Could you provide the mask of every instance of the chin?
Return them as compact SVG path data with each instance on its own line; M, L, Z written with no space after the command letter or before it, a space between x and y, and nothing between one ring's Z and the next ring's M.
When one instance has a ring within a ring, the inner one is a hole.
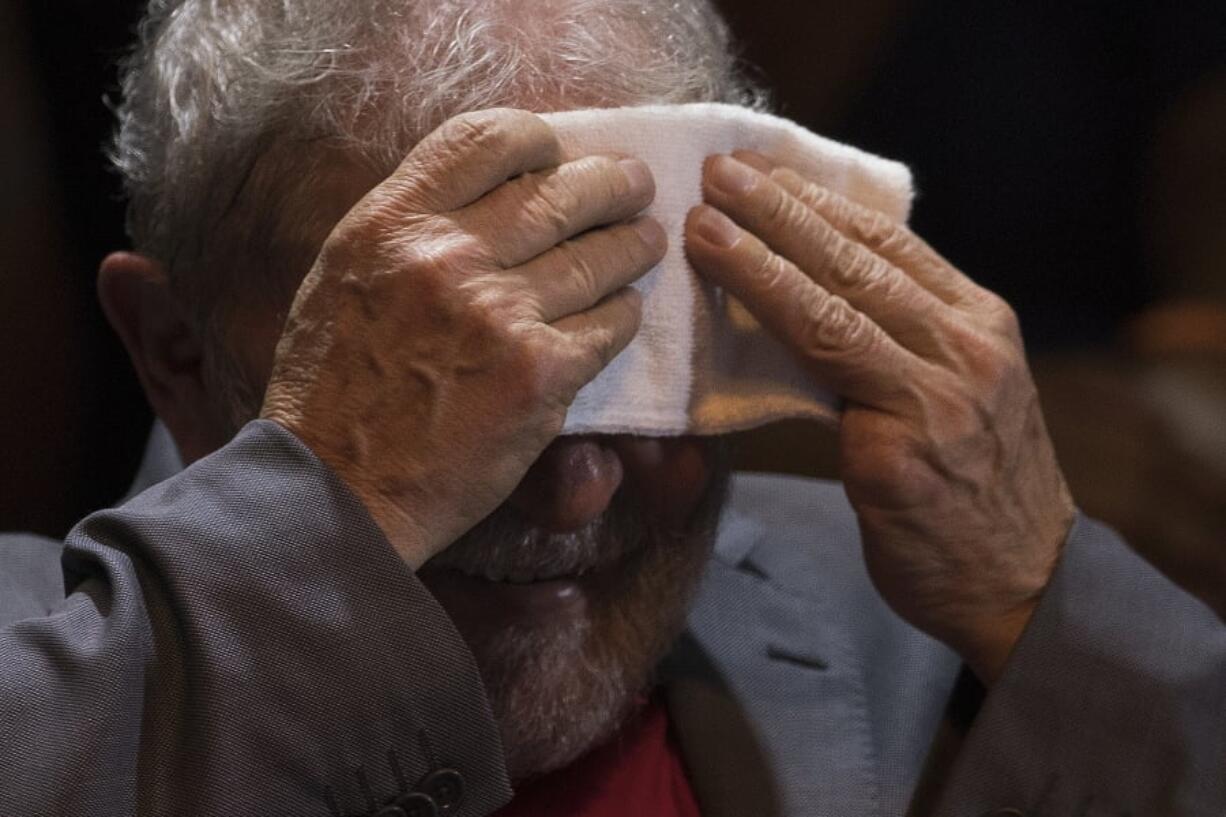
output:
M692 599L711 553L726 480L719 481L683 533L664 533L646 528L634 548L622 549L620 559L577 576L553 576L540 580L523 573L497 581L481 575L467 575L447 564L426 565L420 576L443 605L472 650L502 736L508 772L516 783L566 766L609 739L642 702L654 683L655 668L683 629Z
M501 731L510 775L516 781L563 768L614 735L652 686L655 667L684 627L689 606L708 559L713 536L704 536L647 545L603 583L594 583L580 612L568 617L513 623L473 647Z
M514 629L476 654L502 738L508 771L512 781L518 782L568 766L592 748L606 741L632 711L638 691L649 683L643 666L627 666L626 660L610 660L593 640L593 628L589 622L572 622L561 628Z

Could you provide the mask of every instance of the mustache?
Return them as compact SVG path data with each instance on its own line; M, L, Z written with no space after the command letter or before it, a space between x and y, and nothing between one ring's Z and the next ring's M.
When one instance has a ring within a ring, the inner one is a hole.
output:
M728 446L721 441L713 449L712 469L706 486L686 524L679 529L667 528L649 519L633 490L623 487L616 492L604 512L582 527L571 531L551 532L530 524L516 509L505 503L444 550L425 563L422 569L452 569L470 575L498 581L507 580L520 582L578 575L610 566L642 550L680 546L698 536L714 539L730 485L731 470Z
M583 526L571 531L551 532L532 525L512 506L504 504L424 565L423 569L450 569L495 580L527 581L578 575L606 567L641 549L650 538L658 538L663 533L653 529L644 518L640 508L625 491L617 491L604 512Z

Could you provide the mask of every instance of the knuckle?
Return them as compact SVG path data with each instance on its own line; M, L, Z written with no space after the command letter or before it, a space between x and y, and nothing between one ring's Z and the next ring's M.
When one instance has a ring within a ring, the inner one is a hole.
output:
M767 186L763 206L763 213L768 223L789 227L796 227L802 219L796 200L779 186Z
M459 114L442 124L430 142L440 152L460 157L504 154L518 147L522 149L527 145L551 147L556 153L558 149L557 135L545 121L535 114L525 111L506 108L496 108Z
M441 233L392 242L389 249L394 256L396 268L412 271L415 275L472 273L480 264L480 260L485 254L485 249L479 240L467 234Z
M986 404L997 405L999 395L1006 393L1023 365L1020 357L994 337L972 329L965 329L958 333L955 340L957 369L965 382L965 387Z
M567 405L573 400L575 395L607 366L612 357L605 340L609 334L605 329L593 329L578 343L572 349L567 362L567 375L564 381L565 387L562 391Z
M506 148L514 135L518 133L527 133L536 138L549 138L554 133L540 117L526 111L507 108L496 108L462 113L450 119L440 127L439 134L443 143L453 150L462 152L479 151L495 151Z
M584 371L591 372L603 370L611 361L614 355L614 332L606 326L592 331L582 349L583 367Z
M830 279L838 285L847 288L869 288L885 273L873 255L865 251L863 247L836 234L832 234L831 239L833 243L829 273Z
M632 324L637 322L637 317L625 306L623 301L619 301L615 317L611 319L610 323L595 334L593 345L594 361L597 370L602 370L609 365L622 349L623 340Z
M989 389L989 393L995 394L1004 391L1016 375L1018 368L1017 361L1009 354L993 343L988 349L972 358L972 370L975 380Z
M851 353L865 345L869 335L867 322L840 296L823 293L810 299L809 308L805 310L801 341L803 350L814 357L823 358Z
M396 173L368 192L346 215L337 225L333 232L344 233L356 241L367 243L381 243L388 238L400 238L421 228L423 224L430 221L431 216L418 210L421 200L414 181Z
M884 214L875 210L867 209L860 211L853 222L856 226L857 238L863 243L876 249L888 249L897 247L905 240L900 227L896 223Z
M316 263L324 269L348 271L354 269L362 257L361 248L366 247L368 257L370 248L378 245L362 240L371 234L369 225L354 219L345 219L335 227L320 249Z
M396 219L388 211L386 205L391 198L379 190L375 190L341 219L333 228L324 243L321 252L350 254L363 248L382 247Z
M905 308L916 308L915 304L923 302L922 293L904 272L885 261L874 260L862 275L861 279L866 290L873 290L875 299L879 302Z
M582 204L582 198L570 183L559 173L554 172L545 177L525 203L524 208L530 223L558 235L564 234L572 220L572 216Z
M832 198L832 194L828 189L808 180L804 180L801 187L802 193L802 199L806 205L815 210L824 211L828 209Z
M896 496L900 486L915 486L916 459L905 445L879 443L861 450L857 457L849 459L846 470L848 480L878 498L885 496Z
M512 341L508 345L510 349L506 359L507 372L505 397L512 407L533 407L555 400L558 389L557 368L538 344Z
M804 205L815 208L821 201L824 195L824 189L809 179L789 168L779 167L771 171L770 177L777 182L780 186L789 191Z
M785 286L786 271L785 264L782 258L768 249L762 248L753 262L750 276L750 280L755 281L757 286L768 291Z
M404 243L404 237L393 227L394 219L386 218L383 210L367 207L350 214L335 226L318 253L318 262L328 269L350 274L365 269L376 269L399 265L397 249Z
M932 470L926 466L921 444L917 443L909 429L892 427L886 430L851 431L844 447L840 467L850 497L854 503L882 509L897 510L930 505L935 495L941 488L940 481Z
M584 245L574 241L565 241L557 245L556 249L563 265L574 286L580 290L582 299L587 303L595 303L602 295L599 273Z
M441 126L439 136L442 143L448 150L458 153L466 153L496 149L504 145L508 135L508 118L503 111L497 110L464 113L452 118Z
M998 335L1020 342L1022 336L1020 320L1016 312L1010 304L998 295L985 290L985 298L984 311L988 320L989 328Z
M589 361L598 369L604 369L615 358L628 338L637 328L641 319L641 314L637 298L619 296L611 300L606 311L606 320L591 333L589 347L589 351L593 356Z
M436 276L446 278L448 291L456 293L456 299L472 312L475 324L483 335L487 335L499 342L513 341L514 322L519 321L530 321L532 316L521 293L506 286L499 277L481 274L456 276Z
M844 197L822 187L821 192L821 202L820 207L824 216L834 225L839 225L854 232L857 218L850 201Z

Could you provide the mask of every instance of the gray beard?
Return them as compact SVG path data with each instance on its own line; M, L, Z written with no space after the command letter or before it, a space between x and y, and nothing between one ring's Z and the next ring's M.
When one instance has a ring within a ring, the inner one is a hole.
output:
M499 571L522 568L533 562L552 568L612 562L612 557L627 555L627 566L610 588L589 598L586 617L532 626L513 623L478 635L460 630L472 649L500 730L510 776L514 782L560 769L611 738L655 681L654 670L684 627L687 613L711 552L728 484L729 469L724 444L714 440L715 461L711 479L686 527L680 531L660 531L643 519L638 504L620 490L602 517L580 531L554 535L525 527L505 505L429 563L472 571L495 562Z

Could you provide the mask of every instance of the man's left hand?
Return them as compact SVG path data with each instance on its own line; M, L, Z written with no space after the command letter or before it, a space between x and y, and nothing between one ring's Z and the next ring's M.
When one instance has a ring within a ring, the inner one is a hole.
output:
M986 684L996 680L1049 580L1076 513L1044 423L1015 314L1001 298L973 283L909 230L753 153L711 157L704 171L704 204L691 211L686 228L687 253L698 272L734 296L797 354L818 381L837 390L846 400L840 433L841 476L860 523L866 562L875 586L899 616L954 648Z

